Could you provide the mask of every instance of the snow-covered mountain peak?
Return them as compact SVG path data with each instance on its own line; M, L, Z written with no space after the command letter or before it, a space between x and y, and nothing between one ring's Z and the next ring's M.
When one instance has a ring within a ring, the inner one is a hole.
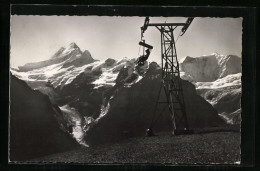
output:
M82 54L81 50L80 49L75 42L73 42L71 43L66 46L61 47L51 58L52 59L60 58L71 54L73 53L76 54Z
M214 56L219 56L220 54L216 52L215 52L210 55ZM206 56L206 55L205 54L205 56Z
M90 56L92 57L89 51L87 50L86 50L81 54L85 55Z
M63 64L63 66L61 67L66 68L72 66L76 67L80 67L86 64L88 64L94 61L89 51L85 50L82 54L82 52L78 46L77 47L76 43L73 42L64 47L61 47L52 57L47 60L42 61L33 63L28 63L23 66L20 66L19 69L20 72L25 72L29 71L46 67L51 65L58 64Z
M216 53L212 53L211 55L206 55L198 57L192 57L188 56L181 60L180 63L180 70L184 72L186 76L182 78L189 78L190 81L201 82L205 82L214 81L220 78L222 78L230 74L235 74L241 72L241 58L238 57L234 55L227 55L227 56Z
M71 42L68 47L69 48L73 48L71 49L75 48L79 48L75 42Z
M179 63L183 63L183 61L189 56L185 56L187 57L184 57L178 60Z
M134 59L130 59L127 57L122 58L121 60L117 61L117 64L119 64L131 61L136 60Z
M36 68L32 70L28 71L20 71L12 70L13 74L24 81L31 82L33 86L31 87L36 88L41 87L48 82L50 82L54 88L60 87L61 89L65 86L72 83L77 77L83 74L87 77L91 77L92 81L90 79L88 83L93 85L97 88L105 86L111 86L115 85L117 76L121 70L125 69L127 74L129 77L134 75L137 79L130 82L132 83L136 83L142 78L142 74L137 74L135 70L135 59L130 59L126 58L126 57L119 61L109 58L105 60L99 61L93 59L88 51L84 51L84 53L80 55L78 59L74 57L65 59L67 60L62 60L58 63L47 63L50 64L40 68ZM144 66L139 68L138 72L142 73L146 73L148 66L147 61ZM62 59L61 57L57 59Z
M64 47L64 50L61 55L64 56L69 54L73 52L74 51L76 51L81 54L82 53L80 49L76 44L76 43L73 42L68 45L69 46Z
M222 55L216 52L209 55L205 55L198 57L190 57L188 56L180 60L180 67L181 71L180 75L182 79L187 80L195 85L198 94L206 100L217 110L219 114L227 123L232 124L240 124L241 118L240 119L241 113L241 76L242 76L241 72L242 68L241 65L242 61L240 57L233 55Z

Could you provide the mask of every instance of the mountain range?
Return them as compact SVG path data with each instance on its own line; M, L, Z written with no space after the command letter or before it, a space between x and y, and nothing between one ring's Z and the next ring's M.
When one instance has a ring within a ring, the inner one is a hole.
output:
M56 119L58 126L64 128L68 133L68 125L73 127L71 135L80 144L84 146L92 145L100 143L116 141L132 136L140 136L145 135L145 130L150 126L153 116L153 112L161 81L161 67L155 62L147 63L141 67L136 67L135 63L135 59L124 58L118 61L110 58L104 61L94 60L88 50L83 52L75 43L71 43L67 47L63 47L59 50L48 60L34 63L30 63L15 69L11 69L11 73L21 81L26 82L32 91L37 91L48 96L50 100L50 106L56 106L60 111L60 119ZM235 124L239 124L239 117L235 122L235 118L240 115L240 108L241 82L239 82L241 75L241 67L239 71L239 58L234 56L224 56L215 54L196 58L187 57L180 63L183 88L188 122L191 128L195 128L216 127L226 125L226 123ZM154 127L155 131L171 131L172 127L169 115L169 111L165 110L159 117ZM10 115L17 115L11 112ZM234 104L232 108L229 104ZM162 98L166 98L164 94ZM229 99L233 99L232 103Z

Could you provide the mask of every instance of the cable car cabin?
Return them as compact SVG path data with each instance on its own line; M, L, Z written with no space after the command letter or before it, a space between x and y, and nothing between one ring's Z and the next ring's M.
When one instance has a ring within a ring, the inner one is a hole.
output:
M137 59L137 63L139 66L143 66L145 61L147 60L150 54L152 49L153 49L153 46L150 45L145 43L144 41L140 41L139 44L139 45L145 47L143 48L148 48L145 50L146 54L144 54Z

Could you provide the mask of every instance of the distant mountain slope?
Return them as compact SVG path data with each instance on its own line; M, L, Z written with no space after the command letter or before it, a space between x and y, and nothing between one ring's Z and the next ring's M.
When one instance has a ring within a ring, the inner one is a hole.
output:
M54 88L58 87L62 89L64 85L69 84L75 77L83 72L87 72L89 68L91 68L96 64L90 53L87 50L83 52L80 49L75 43L70 43L67 47L63 47L58 51L48 60L40 62L26 64L26 65L19 67L19 69L11 69L12 74L21 79L27 82L28 85L34 89L40 90L43 93L48 95L52 99L58 97L57 93L55 93Z
M241 99L241 58L233 55L229 55L225 56L214 53L213 55L191 58L193 57L187 57L182 60L180 64L182 70L181 75L182 78L191 82L196 86L197 92L202 97L213 105L213 106L218 112L221 117L226 120L227 123L232 124L240 124L241 119L241 105L240 107Z
M19 161L64 151L70 150L77 147L76 142L60 129L60 127L55 116L58 117L61 115L59 108L52 105L48 97L37 91L32 90L25 82L11 75L10 90L10 161Z
M241 87L242 86L239 85L235 86L230 86L219 88L215 88L209 89L211 88L205 88L197 89L198 94L199 94L205 99L211 103L213 107L217 110L221 117L227 121L227 123L232 124L240 124L241 119ZM232 119L235 118L235 120ZM236 115L238 116L233 116Z
M191 79L192 80L198 82L209 82L214 81L220 78L222 78L230 74L234 74L242 72L241 71L241 58L238 57L233 55L229 55L225 56L214 53L211 55L207 56L195 57L191 57L187 56L180 64L181 71L185 72L185 75Z
M66 64L64 64L63 63L62 68L67 68L71 66L74 66L79 67L86 64L90 63L94 61L89 51L86 51L82 52L78 46L74 43L70 43L67 47L63 47L59 50L48 60L43 61L39 62L31 63L26 64L23 66L18 67L20 72L25 72L33 70L38 69L56 64L62 63L66 60Z

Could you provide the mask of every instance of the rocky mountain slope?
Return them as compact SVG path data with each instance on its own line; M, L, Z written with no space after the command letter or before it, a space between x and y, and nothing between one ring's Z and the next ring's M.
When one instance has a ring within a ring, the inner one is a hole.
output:
M45 61L44 64L40 63L26 65L17 70L11 70L14 75L27 82L29 86L46 94L50 97L51 101L59 106L64 118L68 124L73 126L73 136L81 145L94 144L111 141L116 141L125 137L144 135L146 129L151 123L154 106L160 85L161 75L161 68L155 63L146 63L141 67L136 67L133 59L124 58L119 61L112 59L101 61L94 60L89 54L87 62L79 64L72 61L80 61L86 58L77 47L78 46L70 44L67 48L63 48L56 53L50 60ZM225 124L223 120L219 117L217 112L209 103L196 93L195 86L187 81L183 81L185 101L189 125L193 128L197 128L221 126ZM159 117L155 127L156 131L165 130L172 130L168 110Z
M150 127L153 115L155 103L157 99L159 89L161 81L161 70L156 63L151 63L146 73L145 77L135 84L130 87L119 86L116 88L111 88L108 96L110 100L103 106L105 109L105 115L95 120L99 123L92 125L92 129L87 132L86 139L90 144L96 144L101 142L114 141L118 139L130 136L145 136L145 130ZM223 126L225 121L218 117L217 112L212 106L196 93L195 87L187 81L183 81L183 85L187 116L188 122L191 128L199 128ZM172 126L168 108L158 118L154 127L154 131L172 131ZM165 106L164 105L159 107L158 111L162 111Z
M197 93L201 96L206 100L212 104L212 105L218 112L221 117L226 120L227 123L232 124L240 124L241 118L241 108L240 104L241 100L241 58L231 55L226 56L215 53L209 56L195 57L186 57L180 62L180 66L182 71L181 76L183 79L188 80L193 83L196 87Z
M48 97L37 91L32 90L25 82L11 75L10 86L10 161L17 161L26 160L37 157L65 151L77 148L77 143L66 133L61 129L61 113L60 109L56 106L52 105Z

